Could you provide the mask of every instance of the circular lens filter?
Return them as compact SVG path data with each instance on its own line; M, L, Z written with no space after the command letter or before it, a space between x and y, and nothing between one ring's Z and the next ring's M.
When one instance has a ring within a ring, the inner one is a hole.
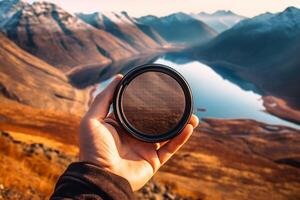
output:
M121 125L131 134L138 139L148 142L158 142L167 140L179 134L188 122L192 112L192 96L190 88L187 82L178 72L171 68L160 64L149 64L137 67L126 74L119 84L115 92L113 105L116 118Z

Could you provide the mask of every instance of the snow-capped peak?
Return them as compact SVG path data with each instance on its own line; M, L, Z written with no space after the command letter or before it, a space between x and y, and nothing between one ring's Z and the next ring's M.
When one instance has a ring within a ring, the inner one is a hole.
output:
M211 15L218 16L222 16L235 15L232 11L228 10L219 10L215 12Z

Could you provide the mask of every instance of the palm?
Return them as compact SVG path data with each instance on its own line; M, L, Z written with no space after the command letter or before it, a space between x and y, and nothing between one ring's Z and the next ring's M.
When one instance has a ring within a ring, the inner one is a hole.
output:
M94 139L93 150L95 158L102 158L101 164L109 169L113 169L119 175L126 178L135 188L132 189L140 188L142 186L151 178L155 171L157 171L160 165L160 161L156 149L157 145L152 143L147 143L139 141L135 139L130 136L123 130L118 126L118 132L115 127L116 125L116 121L112 127L111 123L101 122L97 121L99 120L94 120L91 125L92 135L97 137Z

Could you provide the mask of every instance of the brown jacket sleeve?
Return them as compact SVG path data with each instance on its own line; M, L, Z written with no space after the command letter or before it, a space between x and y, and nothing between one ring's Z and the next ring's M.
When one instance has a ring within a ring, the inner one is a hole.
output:
M55 187L54 193L52 195L50 199L52 200L65 199L78 199L83 200L87 199L104 200L129 200L134 199L132 190L127 180L121 177L108 172L93 164L84 162L79 162L77 163L72 163L67 169L64 173L59 179Z

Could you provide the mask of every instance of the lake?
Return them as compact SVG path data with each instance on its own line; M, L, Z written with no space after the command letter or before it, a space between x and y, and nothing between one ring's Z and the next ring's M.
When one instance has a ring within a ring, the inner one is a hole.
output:
M233 75L227 74L222 74L214 70L210 67L198 61L192 61L172 58L169 56L160 56L162 57L152 59L151 62L163 64L171 67L180 72L187 80L192 90L194 101L194 113L200 118L213 118L236 119L252 119L270 124L279 125L283 125L300 129L300 126L291 122L284 120L265 112L265 109L261 97L254 84L238 79ZM101 73L101 77L108 77L116 73L125 73L138 64L144 64L144 61L140 63L136 62L130 66L125 64L119 65L118 71L116 66L110 68L114 69L113 73L108 70ZM112 79L109 79L101 82L98 92L102 90Z

